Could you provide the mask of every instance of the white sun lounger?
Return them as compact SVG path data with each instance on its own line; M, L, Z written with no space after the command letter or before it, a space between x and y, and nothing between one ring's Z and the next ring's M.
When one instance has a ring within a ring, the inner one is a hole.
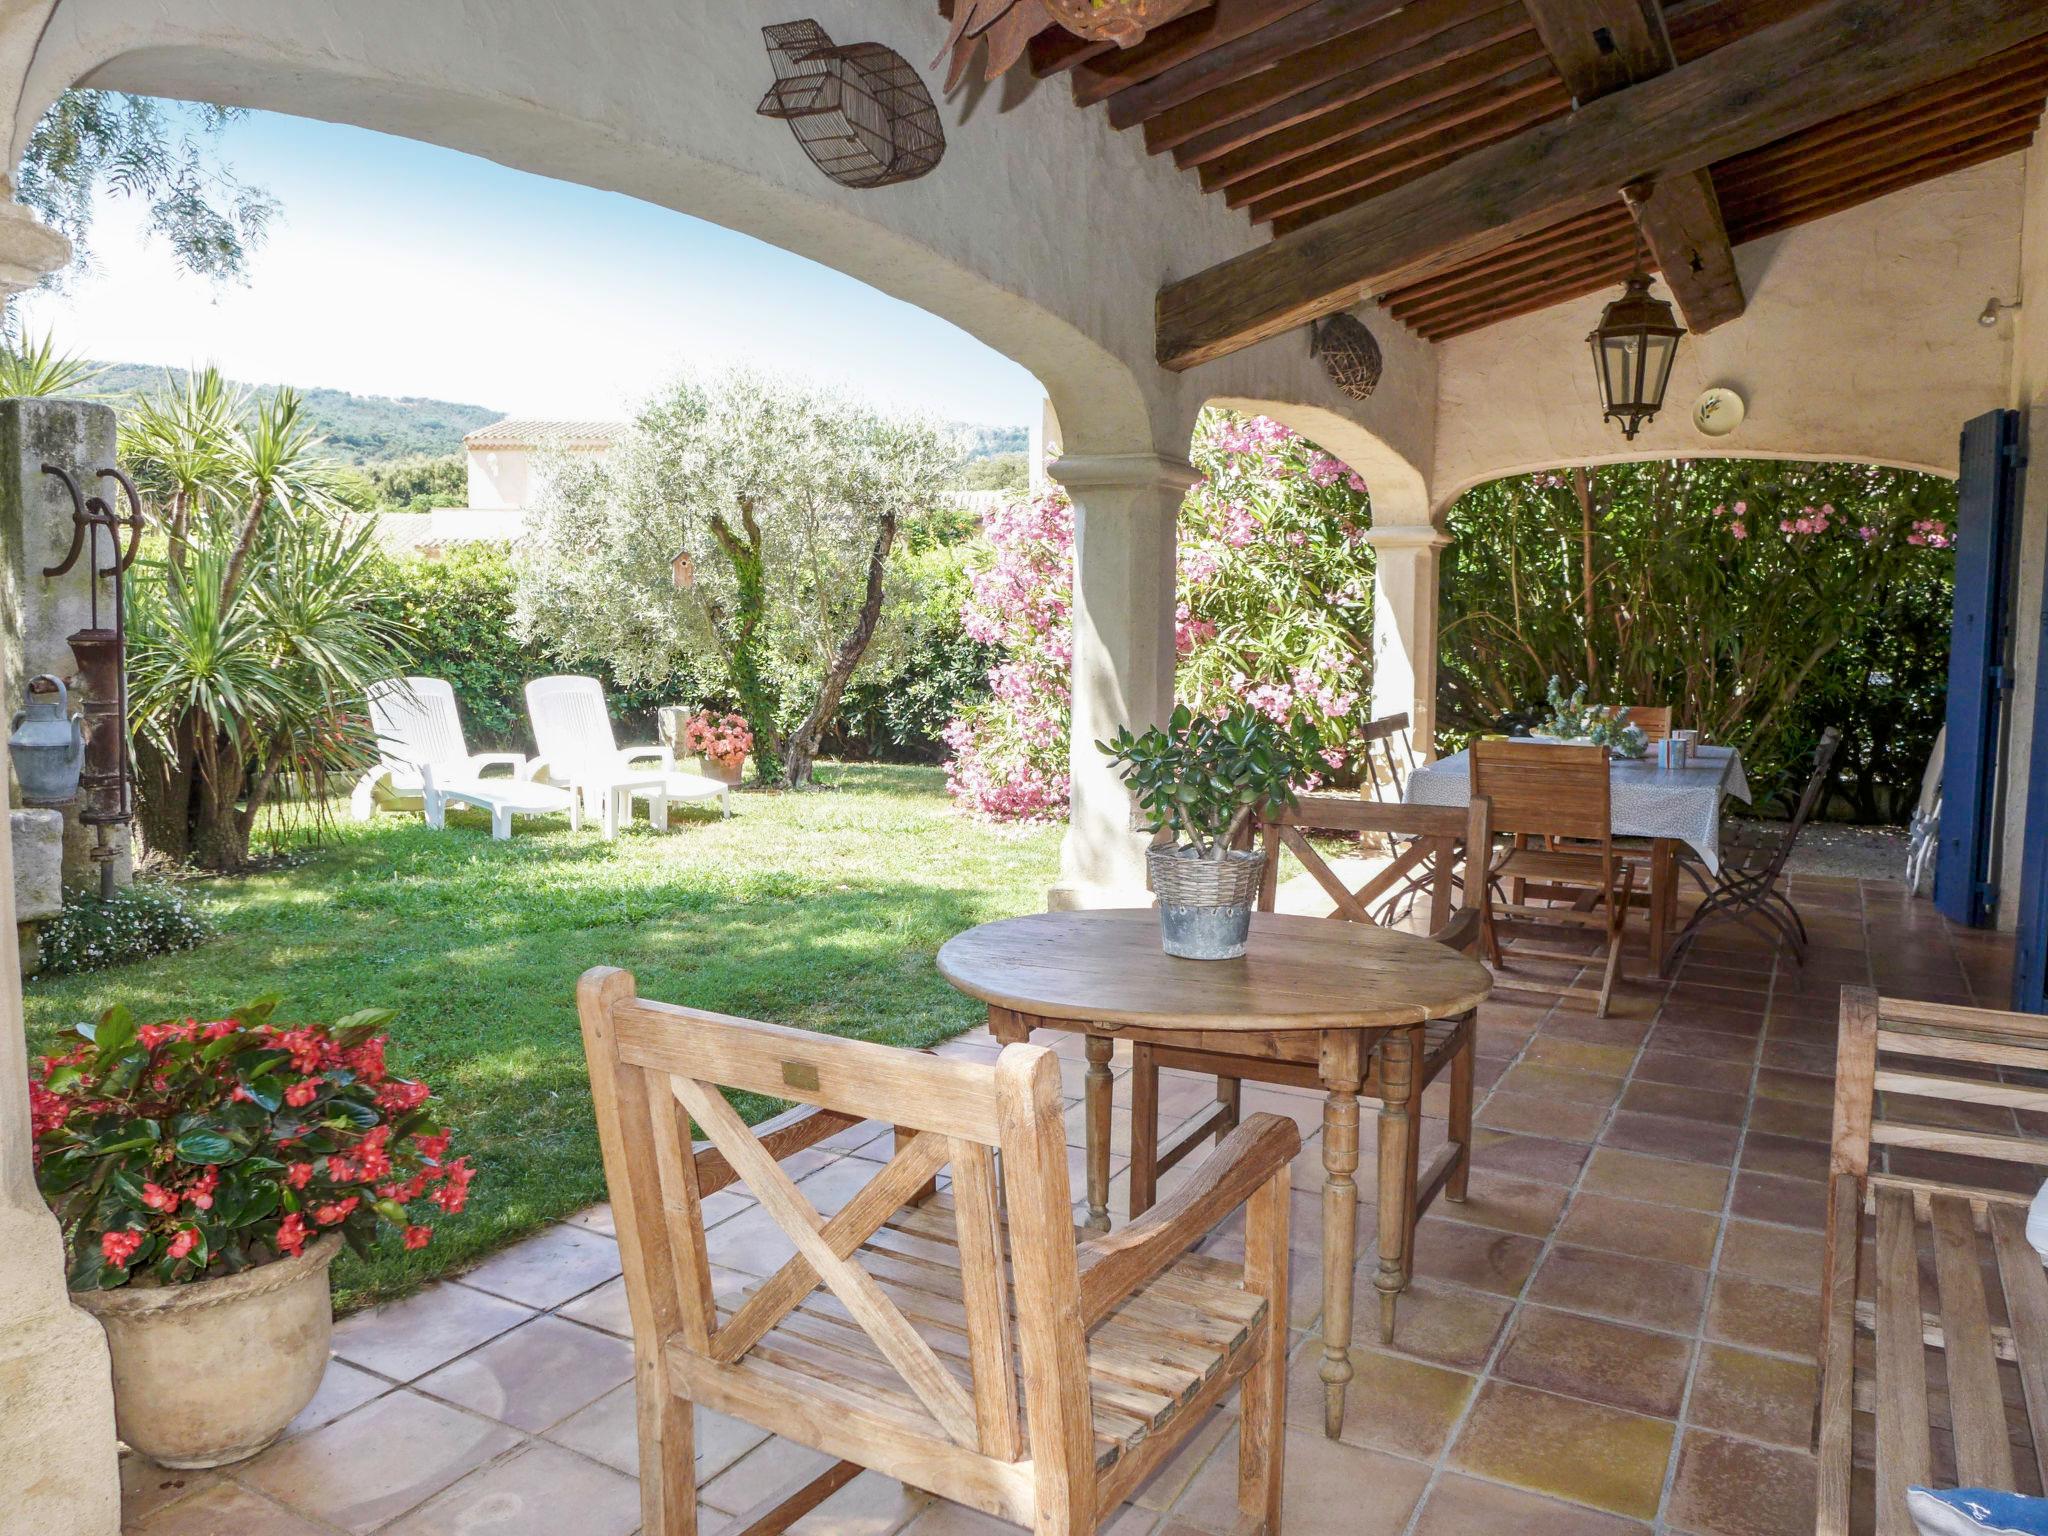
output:
M664 745L617 747L601 683L589 676L551 676L530 681L525 690L537 753L539 772L583 797L586 811L595 801L606 837L614 835L620 822L630 818L632 801L646 799L652 824L665 828L669 803L718 801L722 815L730 816L730 787L718 780L677 770L671 749Z
M572 827L581 827L580 803L568 790L533 780L533 765L522 753L468 753L451 685L442 679L414 677L383 681L368 689L367 701L380 759L355 785L351 812L358 822L370 820L380 808L408 809L418 805L430 827L443 828L448 804L467 804L490 813L494 839L509 839L514 815L570 813ZM486 769L509 768L510 777L485 777Z

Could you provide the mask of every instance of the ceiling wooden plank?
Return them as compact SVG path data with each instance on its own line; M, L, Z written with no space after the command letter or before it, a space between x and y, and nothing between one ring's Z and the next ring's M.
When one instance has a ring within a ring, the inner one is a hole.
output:
M1085 93L1077 79L1075 100L1085 105L1107 97L1110 122L1119 129L1132 127L1157 112L1280 63L1294 55L1327 46L1338 38L1363 29L1399 10L1404 0L1318 0L1313 4L1235 40L1190 59L1150 79L1109 93Z
M1373 293L1444 269L1609 198L1617 186L1696 169L1964 70L1990 56L2048 32L2048 7L2037 0L1822 0L1816 6L1669 72L1472 154L1390 192L1161 288L1156 305L1157 359L1171 369L1189 368L1354 304Z
M1972 166L2028 149L2034 138L2033 128L2028 127L1947 153L1931 161L1916 161L1855 186L1839 187L1825 195L1817 193L1762 214L1730 216L1739 241L1749 242L1829 215L1928 180L1955 174Z
M1494 82L1533 65L1548 73L1552 70L1532 32L1525 30L1467 49L1498 26L1484 21L1440 35L1421 48L1405 52L1320 89L1289 98L1266 111L1202 134L1174 153L1178 164L1200 168L1206 188L1226 185L1277 166L1417 109L1460 94L1488 90Z
M1521 39L1524 52L1542 53L1519 1L1503 7L1497 0L1418 0L1393 16L1331 44L1196 97L1147 119L1143 126L1149 151L1174 150L1181 166L1206 161L1252 139L1354 103L1415 76L1508 39Z
M1076 67L1115 48L1115 43L1085 39L1056 26L1047 28L1034 35L1027 46L1027 59L1030 70L1035 77L1045 79Z
M1170 22L1148 34L1131 48L1119 50L1110 44L1075 72L1075 100L1084 106L1102 100L1114 92L1156 76L1315 4L1318 0L1217 0L1212 4Z

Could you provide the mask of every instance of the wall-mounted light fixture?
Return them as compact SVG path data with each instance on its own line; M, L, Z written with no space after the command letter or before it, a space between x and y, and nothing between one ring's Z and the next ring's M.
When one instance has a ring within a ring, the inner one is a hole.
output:
M2002 301L1994 296L1989 299L1977 318L1979 325L1988 328L1997 325L2001 311L2009 309L2016 310L2021 307L2022 300Z

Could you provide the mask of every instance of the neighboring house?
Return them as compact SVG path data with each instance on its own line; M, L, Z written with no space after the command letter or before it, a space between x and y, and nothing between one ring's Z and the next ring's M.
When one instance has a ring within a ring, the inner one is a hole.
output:
M508 418L465 434L468 506L415 513L385 513L378 520L379 540L388 553L437 557L456 544L483 542L516 543L524 531L524 515L546 488L548 460L555 454L599 454L608 449L625 427L623 423L603 421L555 421L521 418Z

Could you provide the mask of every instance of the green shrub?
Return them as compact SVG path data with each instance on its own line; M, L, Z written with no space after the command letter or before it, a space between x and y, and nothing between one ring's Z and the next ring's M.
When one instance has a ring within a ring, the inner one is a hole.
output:
M176 885L139 881L104 900L94 892L69 894L61 911L40 927L41 973L45 976L58 976L104 968L144 958L193 948L216 936L216 926L201 906Z

